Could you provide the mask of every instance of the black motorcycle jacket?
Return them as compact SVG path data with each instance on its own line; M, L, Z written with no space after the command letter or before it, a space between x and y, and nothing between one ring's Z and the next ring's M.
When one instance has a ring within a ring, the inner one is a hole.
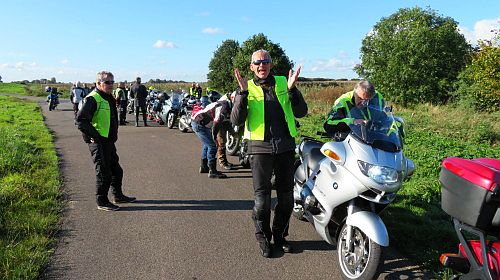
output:
M94 127L92 124L92 119L97 109L97 102L92 96L88 96L84 99L84 103L80 111L78 111L76 120L78 128L82 133L83 138L86 143L90 143L92 138L97 142L116 142L118 138L117 136L118 132L118 115L116 105L116 101L112 95L103 92L96 89L95 90L98 94L109 103L110 111L110 126L108 138L102 137Z
M248 141L248 154L278 154L295 149L295 140L290 134L285 118L284 112L276 96L275 89L275 80L274 76L269 76L265 79L254 78L254 83L261 86L264 93L264 118L265 122L264 137L264 141L254 140ZM248 113L248 91L238 91L238 93L235 98L233 108L231 112L231 121L233 125L241 126L245 124ZM296 118L300 118L306 115L308 110L307 105L300 91L295 87L288 91L293 113Z

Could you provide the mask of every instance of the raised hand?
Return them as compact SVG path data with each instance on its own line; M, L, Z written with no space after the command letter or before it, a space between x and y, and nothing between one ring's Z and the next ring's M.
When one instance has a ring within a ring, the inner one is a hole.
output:
M239 69L235 69L234 72L235 76L241 90L242 91L247 91L248 89L248 81L247 79L242 77L239 71Z
M289 90L293 88L298 79L299 73L300 75L301 66L300 64L295 72L294 73L292 69L289 70L288 81L288 88Z

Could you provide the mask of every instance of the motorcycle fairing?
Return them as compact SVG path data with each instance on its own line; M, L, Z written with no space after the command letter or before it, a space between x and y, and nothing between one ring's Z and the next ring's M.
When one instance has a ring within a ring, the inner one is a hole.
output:
M378 244L382 246L389 246L389 238L387 229L381 218L376 214L372 212L364 211L360 211L352 214L347 217L346 224L352 226L359 228L363 232L372 240Z

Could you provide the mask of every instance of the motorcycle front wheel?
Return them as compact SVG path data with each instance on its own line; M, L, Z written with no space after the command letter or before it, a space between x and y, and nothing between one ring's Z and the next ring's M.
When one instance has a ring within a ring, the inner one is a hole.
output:
M239 149L240 145L240 138L239 134L234 134L230 131L227 131L226 134L226 154L229 155L233 156L236 155Z
M175 114L173 112L169 112L167 118L167 125L169 129L172 129L174 127L175 121Z
M184 133L188 132L188 127L187 123L188 123L187 117L184 113L179 119L179 124L178 126L180 131Z
M351 238L352 244L350 251L346 242L347 238L347 226L345 223L338 238L337 247L338 259L344 279L351 279L362 280L375 279L379 271L378 269L382 258L382 247L378 244L370 239L363 231L356 227L352 226L352 234Z

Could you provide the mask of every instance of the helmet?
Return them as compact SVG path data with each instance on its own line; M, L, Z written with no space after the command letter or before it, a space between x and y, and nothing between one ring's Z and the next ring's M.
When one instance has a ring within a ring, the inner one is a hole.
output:
M161 100L164 100L164 94L165 93L161 92L159 94L158 92L157 98Z
M154 90L154 88L155 87L151 86L147 89L152 90Z
M206 96L202 96L200 99L200 104L201 102L200 106L203 108L204 108L209 104L210 104L209 98Z
M211 102L216 102L221 98L221 94L219 92L215 91L214 92L213 90L208 93L208 97Z
M50 86L46 86L45 88L45 92L51 92L51 90L52 90Z
M183 93L182 95L184 99L188 99L190 95L188 93L184 92Z

